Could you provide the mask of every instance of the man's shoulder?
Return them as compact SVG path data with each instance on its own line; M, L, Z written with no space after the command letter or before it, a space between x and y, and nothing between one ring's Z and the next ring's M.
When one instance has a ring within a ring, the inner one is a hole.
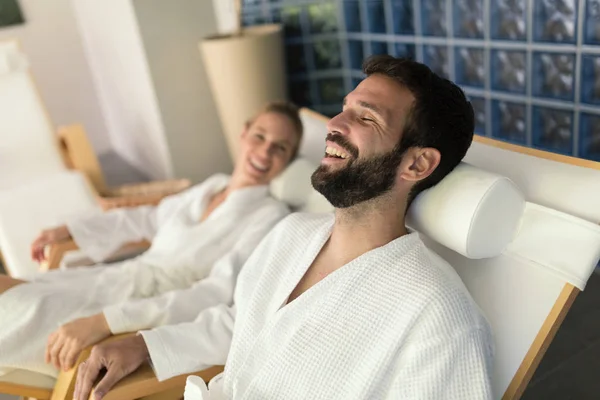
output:
M405 293L398 297L398 301L404 304L404 311L413 313L418 320L423 322L428 320L427 316L431 316L433 320L445 321L456 327L455 322L466 327L479 326L485 327L486 323L485 318L458 274L450 264L418 239L409 251L404 260L400 259L397 265L390 269L391 275L386 278L387 282L383 284L401 285L397 293Z
M464 283L452 265L435 252L423 244L421 250L423 253L423 259L427 264L430 271L427 283L429 286L427 292L427 308L430 313L438 316L442 319L448 319L465 328L480 328L485 330L489 329L488 323L482 311L475 301Z

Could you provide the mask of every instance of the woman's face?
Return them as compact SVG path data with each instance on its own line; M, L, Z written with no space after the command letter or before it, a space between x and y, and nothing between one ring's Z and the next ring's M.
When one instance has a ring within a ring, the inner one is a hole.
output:
M242 133L241 140L240 152L236 166L236 172L246 185L267 184L286 168L299 143L299 136L291 120L284 115L274 112L267 112L259 115L247 129Z

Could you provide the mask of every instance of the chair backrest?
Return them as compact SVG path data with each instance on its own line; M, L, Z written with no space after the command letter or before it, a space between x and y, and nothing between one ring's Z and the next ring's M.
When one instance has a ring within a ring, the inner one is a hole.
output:
M0 246L5 260L7 272L15 278L26 279L30 278L38 272L39 265L30 259L30 245L36 237L42 230L63 224L70 218L76 217L89 212L100 212L100 208L94 194L86 178L79 171L64 171L12 189L0 191Z
M600 163L568 157L508 144L477 135L464 161L474 166L509 178L517 185L528 201L519 231L511 244L500 256L486 259L470 259L424 237L426 244L453 266L490 323L494 332L496 353L492 381L495 398L516 399L520 397L579 291L584 289L587 280L600 256L600 230L596 224L600 221L600 209L596 200L600 197ZM301 114L305 130L300 156L316 164L323 155L327 118L311 110L303 109Z
M28 68L27 60L20 50L17 41L0 42L0 190L15 187L23 183L56 173L65 170L58 143L49 118Z
M82 125L75 124L73 125L63 126L58 128L58 135L64 154L65 161L69 169L73 169L82 172L89 180L98 193L101 195L105 193L107 189L106 182L98 159Z

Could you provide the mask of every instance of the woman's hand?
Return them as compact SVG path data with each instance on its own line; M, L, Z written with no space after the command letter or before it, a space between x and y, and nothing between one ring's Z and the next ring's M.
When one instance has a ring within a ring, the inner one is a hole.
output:
M77 319L62 326L55 332L50 335L47 344L45 357L46 363L52 363L56 368L66 370L72 368L82 350L108 337L111 333L103 313L100 313L89 317Z
M33 260L39 263L45 260L44 249L46 245L69 239L71 238L70 232L69 232L67 227L64 225L59 227L42 231L38 237L34 241L31 246L31 256Z

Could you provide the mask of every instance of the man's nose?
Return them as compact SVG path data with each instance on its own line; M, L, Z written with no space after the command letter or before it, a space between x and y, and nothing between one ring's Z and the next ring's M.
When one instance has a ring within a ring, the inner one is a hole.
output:
M329 120L327 124L327 128L329 133L344 135L347 135L349 132L349 114L346 112L342 112L337 115Z

